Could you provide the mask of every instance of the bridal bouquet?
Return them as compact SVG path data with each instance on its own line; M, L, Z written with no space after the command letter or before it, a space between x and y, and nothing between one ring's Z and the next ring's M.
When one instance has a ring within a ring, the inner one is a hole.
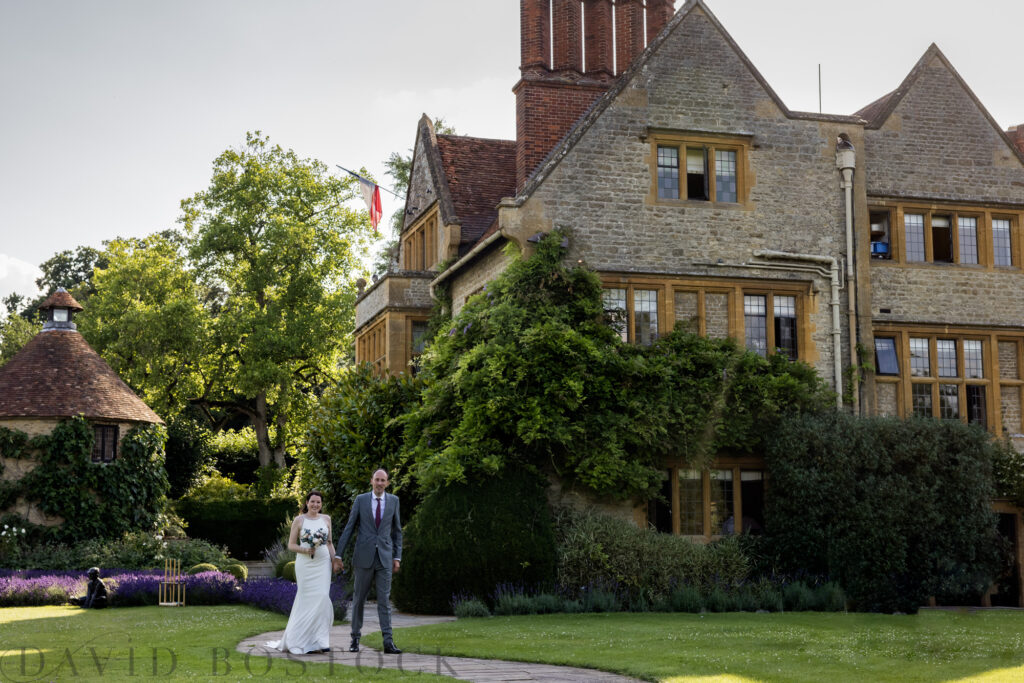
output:
M315 549L317 546L324 545L327 541L327 529L319 528L315 532L304 528L300 537L300 542L309 545L312 549L310 556L311 560L315 554Z

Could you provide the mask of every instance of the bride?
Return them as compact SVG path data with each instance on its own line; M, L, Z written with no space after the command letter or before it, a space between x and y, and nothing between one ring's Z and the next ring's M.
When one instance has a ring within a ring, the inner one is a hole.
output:
M269 647L294 654L309 654L329 651L329 630L333 623L334 611L329 595L332 561L334 550L330 517L320 512L322 508L322 493L313 489L307 496L300 515L292 522L287 548L296 553L295 570L297 591L284 635L281 640L266 643Z

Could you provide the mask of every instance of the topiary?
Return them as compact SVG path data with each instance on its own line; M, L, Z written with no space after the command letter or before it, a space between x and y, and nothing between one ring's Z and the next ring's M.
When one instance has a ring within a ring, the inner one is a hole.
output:
M295 565L295 561L288 561L284 566L282 570L281 577L288 580L292 582L296 582Z
M401 610L417 613L450 613L452 595L462 594L491 596L500 584L534 585L552 583L555 577L555 558L554 535L543 482L535 475L512 470L474 485L458 485L442 488L428 495L420 505L405 531L402 571L396 574L392 597Z
M200 563L193 566L189 569L187 573L191 575L197 574L202 572L213 571L219 571L215 565L208 563Z
M243 581L247 580L248 574L248 569L244 564L238 563L230 563L221 567L222 572L230 573L232 575L239 581Z

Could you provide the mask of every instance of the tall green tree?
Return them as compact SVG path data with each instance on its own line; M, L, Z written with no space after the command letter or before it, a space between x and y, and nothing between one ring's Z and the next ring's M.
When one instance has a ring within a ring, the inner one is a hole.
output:
M334 178L322 162L298 157L257 132L248 134L244 147L226 150L214 162L210 187L182 202L184 234L180 246L164 234L139 243L122 243L110 253L110 266L96 275L96 293L83 322L83 333L148 398L173 413L190 403L211 416L241 417L251 422L257 437L260 466L285 465L285 454L298 437L311 398L338 367L350 345L354 321L355 283L371 232L367 214L344 206L355 194L354 180ZM137 317L127 312L132 307L144 311Z

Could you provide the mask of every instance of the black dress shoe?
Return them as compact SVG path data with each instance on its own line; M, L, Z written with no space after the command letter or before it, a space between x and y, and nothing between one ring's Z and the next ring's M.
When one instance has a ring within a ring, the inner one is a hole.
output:
M401 654L402 650L396 647L393 642L389 642L384 644L383 651L386 654Z
M359 652L359 637L353 637L349 648L349 652Z

